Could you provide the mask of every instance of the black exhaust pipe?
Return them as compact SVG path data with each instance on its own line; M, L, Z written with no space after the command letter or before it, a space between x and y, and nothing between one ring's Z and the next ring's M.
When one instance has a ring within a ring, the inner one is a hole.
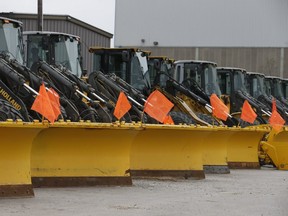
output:
M43 31L43 7L42 0L38 0L38 31Z

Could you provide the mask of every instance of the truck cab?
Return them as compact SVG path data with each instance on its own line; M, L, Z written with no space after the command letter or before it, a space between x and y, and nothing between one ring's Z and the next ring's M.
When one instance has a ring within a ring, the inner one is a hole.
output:
M34 63L40 60L44 61L51 65L61 65L71 71L75 75L80 78L83 72L82 69L82 63L80 37L73 35L64 33L43 31L24 31L23 35L25 46L25 51L26 57L25 61L27 67L31 68Z
M100 71L106 74L114 74L122 79L128 83L135 88L147 95L151 88L150 77L148 71L148 57L150 54L150 52L134 48L106 48L92 47L88 50L93 54L93 71Z
M217 77L217 69L216 71L217 64L213 62L208 61L188 60L179 60L174 63L174 65L175 69L173 78L186 86L192 88L197 89L197 87L203 89L205 93L209 96L213 93L214 93L219 97L221 96L221 92L218 84ZM201 92L197 92L200 93L201 96Z
M0 17L0 39L1 37L0 44L0 52L6 52L14 58L20 63L24 62L23 58L24 54L23 50L22 29L22 23L18 21L2 17Z

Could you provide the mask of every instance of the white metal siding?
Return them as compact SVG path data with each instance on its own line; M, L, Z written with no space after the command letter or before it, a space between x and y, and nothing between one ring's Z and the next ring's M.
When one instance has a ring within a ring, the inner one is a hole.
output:
M288 47L288 0L116 0L115 27L115 46L153 46L153 42L157 41L159 47ZM141 42L143 38L145 42Z

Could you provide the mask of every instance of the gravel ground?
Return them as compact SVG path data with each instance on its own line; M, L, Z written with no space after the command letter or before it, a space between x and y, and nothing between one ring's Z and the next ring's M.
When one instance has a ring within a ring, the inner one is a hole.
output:
M78 216L111 215L116 216L120 215L127 216L131 215L168 216L182 215L213 216L284 216L288 216L288 172L267 168L263 168L260 170L232 170L230 174L207 174L205 180L155 179L134 179L132 187L100 187L78 188L41 188L35 189L35 197L23 199L0 199L0 216L14 216L18 215L25 216L73 216Z

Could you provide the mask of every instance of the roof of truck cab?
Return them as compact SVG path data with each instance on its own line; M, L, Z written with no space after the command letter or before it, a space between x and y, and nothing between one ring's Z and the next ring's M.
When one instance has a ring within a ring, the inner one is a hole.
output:
M4 17L1 17L0 15L0 20L8 20L6 21L17 23L22 26L24 24L20 21L16 20Z
M38 35L36 34L43 35L58 35L72 37L76 38L80 38L80 36L78 36L66 33L59 32L43 31L24 31L23 34L26 35Z
M103 50L119 51L123 51L127 50L135 52L140 51L145 52L143 53L148 53L150 56L151 52L152 51L148 51L142 50L138 48L126 47L128 48L123 47L119 48L114 48L104 47L100 47L94 46L96 47L91 47L89 48L89 52L93 53L93 52L97 50L101 50L105 51Z
M178 60L174 62L175 64L182 63L191 63L206 64L212 64L217 66L217 63L211 61L199 60Z
M217 71L218 69L221 70L221 69L224 70L237 70L246 71L246 69L234 67L217 67Z
M278 79L283 80L283 78L275 76L272 76L268 75L270 76L265 76L265 78L272 79Z
M257 72L247 72L248 75L255 75L264 76L265 78L265 74Z

